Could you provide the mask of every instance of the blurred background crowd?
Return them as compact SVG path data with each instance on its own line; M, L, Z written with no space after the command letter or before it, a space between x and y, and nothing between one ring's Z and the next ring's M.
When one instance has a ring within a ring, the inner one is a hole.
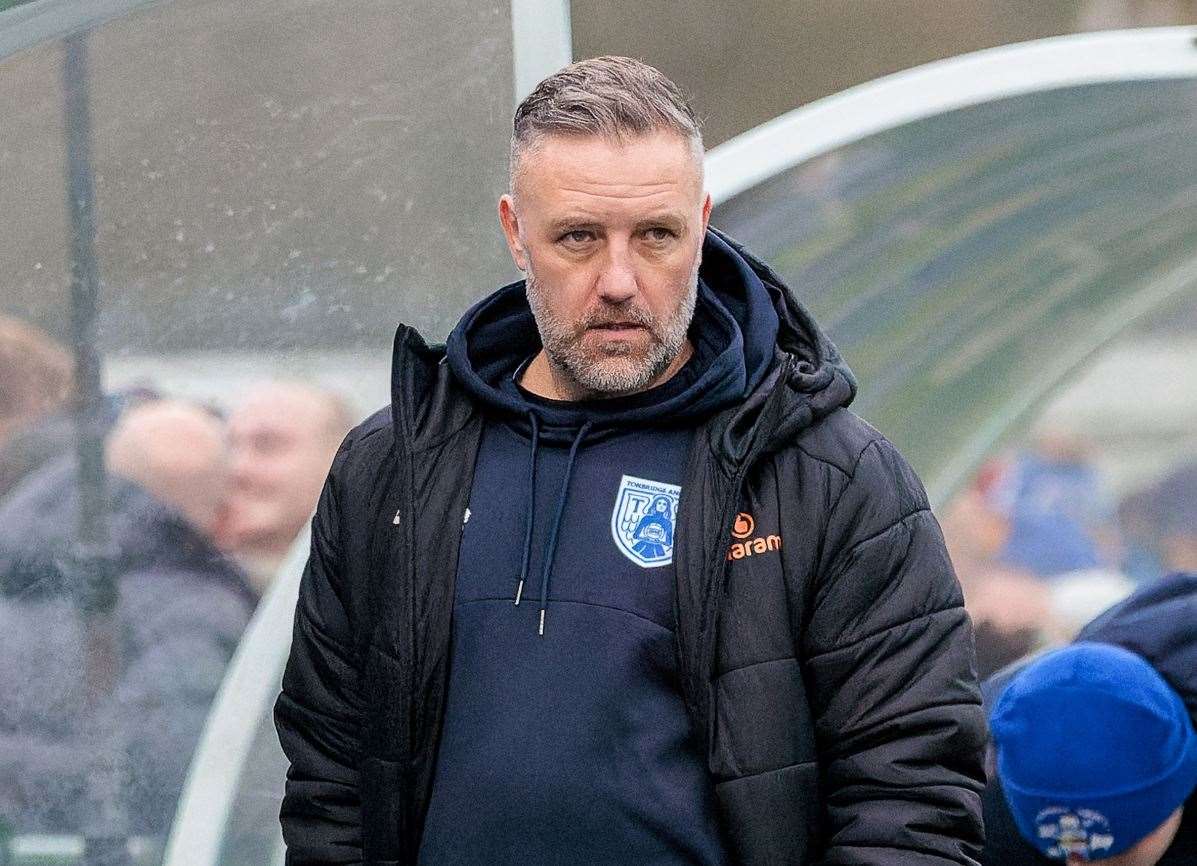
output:
M119 731L130 759L122 770L132 833L165 835L194 749L225 669L260 598L310 516L337 445L355 418L338 394L298 381L264 381L246 389L229 407L170 397L147 382L106 395L103 423L106 503L99 517L111 542L104 555L115 589L116 681L106 695L93 695L96 649L87 630L88 586L74 579L79 513L78 430L71 408L74 363L68 350L31 324L0 316L0 659L0 815L24 832L82 832L95 803L88 781L95 764L97 731Z
M1197 460L1182 460L1140 487L1117 495L1093 461L1093 445L1075 433L1047 430L1038 433L1026 446L990 460L965 491L957 495L941 516L946 539L975 624L979 672L984 677L1031 653L1069 641L1096 615L1129 595L1138 586L1179 571L1197 572Z

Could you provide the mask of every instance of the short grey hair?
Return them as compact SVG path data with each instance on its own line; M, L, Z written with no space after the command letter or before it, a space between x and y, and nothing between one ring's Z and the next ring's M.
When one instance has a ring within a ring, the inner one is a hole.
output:
M513 191L520 155L547 135L599 137L618 142L663 131L673 132L690 143L700 163L703 151L701 123L679 87L655 67L633 58L618 56L602 56L573 63L541 81L517 108L514 117L509 160L509 178Z

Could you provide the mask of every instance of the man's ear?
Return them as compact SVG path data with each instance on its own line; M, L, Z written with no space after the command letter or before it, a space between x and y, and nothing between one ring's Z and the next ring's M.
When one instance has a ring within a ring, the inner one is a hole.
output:
M510 253L517 268L521 271L527 271L527 252L520 238L519 221L512 195L508 193L501 196L498 203L498 211L500 221Z
M712 200L709 193L705 193L702 209L702 232L704 236L708 227L710 215L712 210Z

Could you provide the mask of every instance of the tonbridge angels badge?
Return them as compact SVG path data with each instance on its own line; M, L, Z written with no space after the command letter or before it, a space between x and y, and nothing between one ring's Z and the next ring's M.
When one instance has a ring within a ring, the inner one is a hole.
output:
M647 568L663 566L672 562L675 523L681 487L632 476L623 475L617 492L611 520L612 535L619 550L637 565Z

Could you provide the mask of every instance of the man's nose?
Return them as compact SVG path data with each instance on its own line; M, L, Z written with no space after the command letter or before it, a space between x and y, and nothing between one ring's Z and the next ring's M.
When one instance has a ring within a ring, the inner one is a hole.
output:
M230 474L234 487L239 487L243 485L253 466L253 458L247 449L233 448L230 455Z
M608 303L619 304L627 301L634 297L639 291L636 271L627 244L610 244L604 267L598 278L598 291L601 298Z

